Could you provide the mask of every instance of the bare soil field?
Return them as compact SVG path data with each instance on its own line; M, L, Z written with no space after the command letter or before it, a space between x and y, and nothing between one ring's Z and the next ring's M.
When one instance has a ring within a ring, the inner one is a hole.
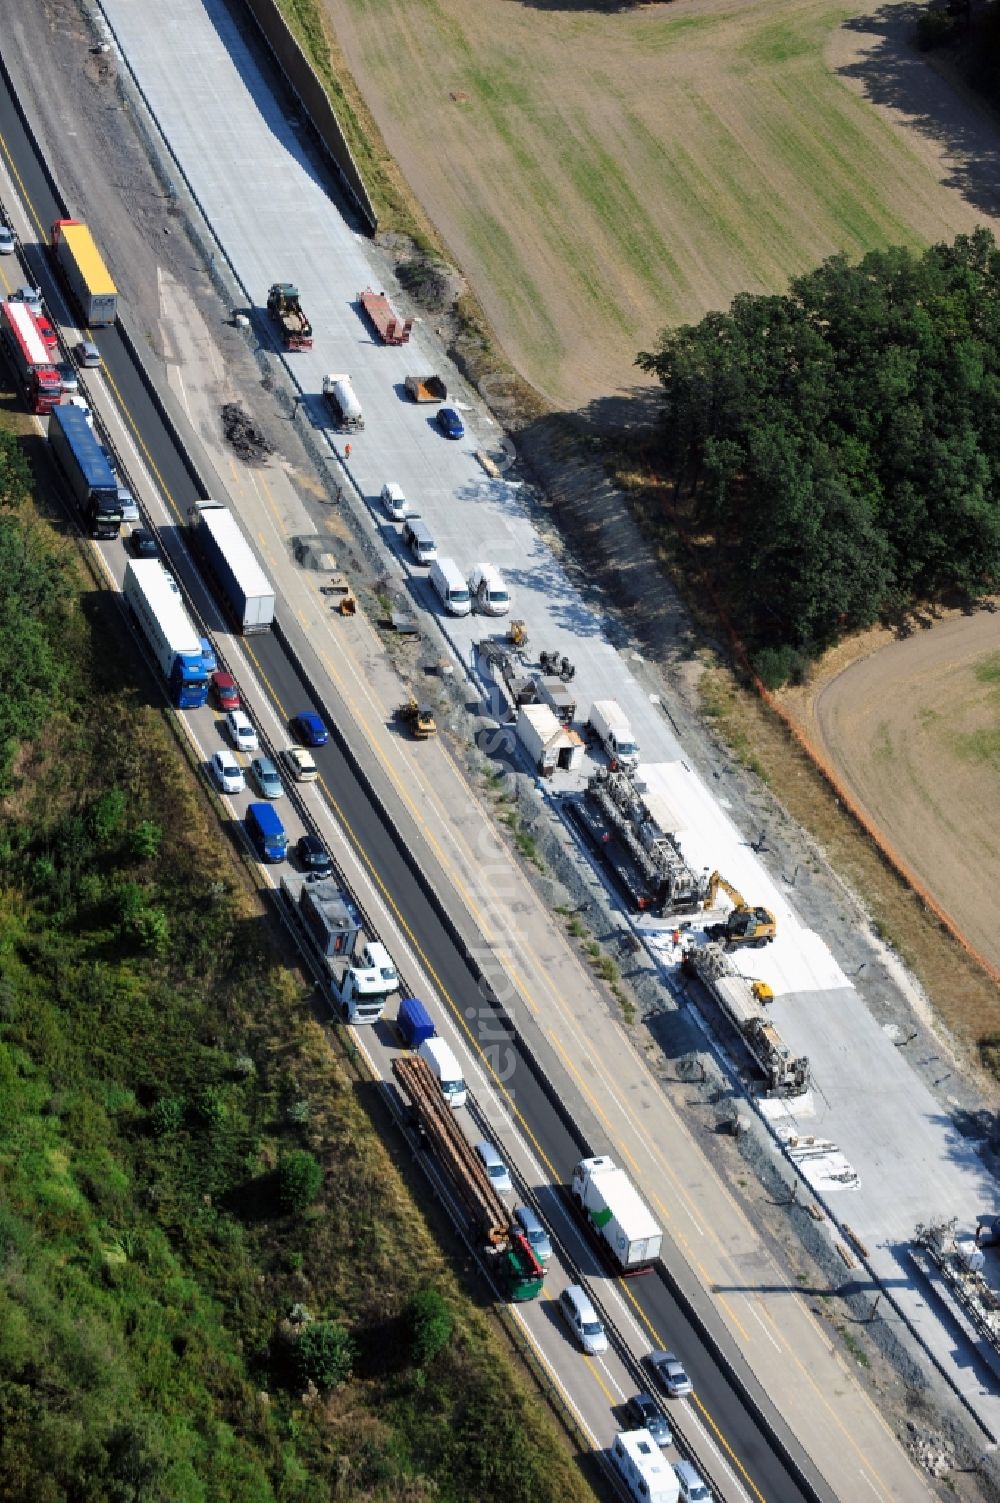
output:
M992 122L909 49L910 6L889 6L865 15L840 0L683 0L617 13L565 0L323 0L337 41L395 160L477 294L515 367L556 405L572 409L640 382L633 359L664 325L696 320L742 291L783 290L790 278L838 250L853 256L886 243L926 243L992 220L998 204Z
M1000 616L984 610L972 616L946 615L898 642L889 632L873 631L829 654L808 686L779 696L815 745L896 850L982 955L1000 967L1000 724Z

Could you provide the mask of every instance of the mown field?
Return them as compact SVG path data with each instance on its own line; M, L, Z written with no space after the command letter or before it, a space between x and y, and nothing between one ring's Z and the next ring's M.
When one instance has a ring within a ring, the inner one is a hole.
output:
M424 1503L496 1497L552 1503L592 1498L563 1439L472 1294L459 1284L366 1110L366 1088L314 1018L311 989L279 953L263 906L166 714L110 596L95 589L73 545L38 518L0 411L0 1167L0 1496L8 1503L105 1503Z
M555 403L571 407L640 380L631 363L663 325L695 320L745 290L783 290L789 278L840 249L853 256L869 248L947 238L985 219L956 190L946 187L925 142L896 128L838 71L857 34L842 27L858 10L837 0L697 0L615 13L576 5L552 6L496 0L314 0L326 8L332 31L401 171L473 286L516 367ZM835 38L837 68L826 59Z

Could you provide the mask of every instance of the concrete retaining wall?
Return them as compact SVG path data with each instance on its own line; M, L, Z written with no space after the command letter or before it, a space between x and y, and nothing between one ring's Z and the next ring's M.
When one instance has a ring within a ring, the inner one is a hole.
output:
M290 87L302 106L335 168L342 184L370 233L374 234L378 226L377 215L347 141L323 84L292 34L275 0L242 0Z

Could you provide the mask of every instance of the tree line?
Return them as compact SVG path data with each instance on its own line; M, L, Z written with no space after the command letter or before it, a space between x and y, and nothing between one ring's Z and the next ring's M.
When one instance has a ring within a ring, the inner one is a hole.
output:
M871 253L855 266L839 255L794 281L785 296L739 295L727 312L707 315L699 324L662 332L656 350L638 355L637 365L658 377L663 387L662 421L657 442L687 513L687 531L709 539L713 568L745 639L761 661L786 664L817 654L843 634L924 602L974 599L996 588L1000 572L1000 252L987 229L917 253L901 247Z

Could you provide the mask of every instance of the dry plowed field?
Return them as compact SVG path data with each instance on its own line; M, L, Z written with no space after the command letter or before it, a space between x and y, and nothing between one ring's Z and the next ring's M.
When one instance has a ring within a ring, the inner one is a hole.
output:
M864 645L869 655L839 666L860 644L847 644L822 665L813 686L782 696L813 742L894 848L982 955L1000 968L997 894L1000 890L1000 614L982 613L970 618L959 616L940 621L902 641L890 641L887 633L873 633Z
M637 383L633 357L666 324L696 320L743 290L783 290L790 278L840 249L852 256L887 243L932 242L989 219L995 208L992 127L905 45L910 7L890 6L859 22L856 9L826 0L687 0L613 14L572 0L323 0L341 49L405 177L480 297L512 362L552 401L570 408Z

